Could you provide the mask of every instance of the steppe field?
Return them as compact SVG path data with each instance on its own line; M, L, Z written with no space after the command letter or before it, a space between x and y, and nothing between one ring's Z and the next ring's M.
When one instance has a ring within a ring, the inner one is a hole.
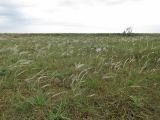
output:
M0 120L160 120L160 34L0 34Z

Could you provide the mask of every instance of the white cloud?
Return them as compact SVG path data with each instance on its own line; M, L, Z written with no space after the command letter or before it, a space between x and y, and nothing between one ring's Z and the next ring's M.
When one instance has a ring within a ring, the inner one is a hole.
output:
M8 2L0 2L0 17L1 19L2 15L7 17L4 20L0 19L0 27L2 23L6 23L7 26L13 27L12 23L17 25L17 29L11 29L7 30L10 27L6 27L7 31L12 32L122 32L125 27L131 26L134 28L134 32L160 32L160 29L154 29L152 28L160 25L160 16L158 16L160 10L159 5L159 0L86 0L30 0L11 0ZM6 5L5 9L8 11L4 13L4 7L2 7L1 3L5 3L7 5L12 6L10 10ZM16 22L21 24L16 24ZM5 25L2 26L5 28ZM9 20L7 21L7 19L11 19ZM8 21L12 21L10 23Z

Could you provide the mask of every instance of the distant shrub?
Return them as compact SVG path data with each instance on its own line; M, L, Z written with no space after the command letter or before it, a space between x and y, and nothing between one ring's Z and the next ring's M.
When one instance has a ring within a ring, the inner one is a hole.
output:
M123 32L124 35L131 35L133 32L133 28L131 27L127 27Z

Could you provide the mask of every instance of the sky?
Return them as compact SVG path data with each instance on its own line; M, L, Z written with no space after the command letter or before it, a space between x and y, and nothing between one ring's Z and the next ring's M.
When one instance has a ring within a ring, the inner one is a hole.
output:
M0 0L0 32L3 33L7 32L16 33L119 33L123 32L126 27L132 27L134 33L159 33L160 31L160 0Z

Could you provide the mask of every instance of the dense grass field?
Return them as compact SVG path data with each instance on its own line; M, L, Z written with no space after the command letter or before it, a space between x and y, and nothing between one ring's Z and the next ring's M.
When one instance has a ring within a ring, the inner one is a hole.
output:
M0 120L159 120L160 118L160 34L134 34L130 35L114 34L20 34L0 34Z

